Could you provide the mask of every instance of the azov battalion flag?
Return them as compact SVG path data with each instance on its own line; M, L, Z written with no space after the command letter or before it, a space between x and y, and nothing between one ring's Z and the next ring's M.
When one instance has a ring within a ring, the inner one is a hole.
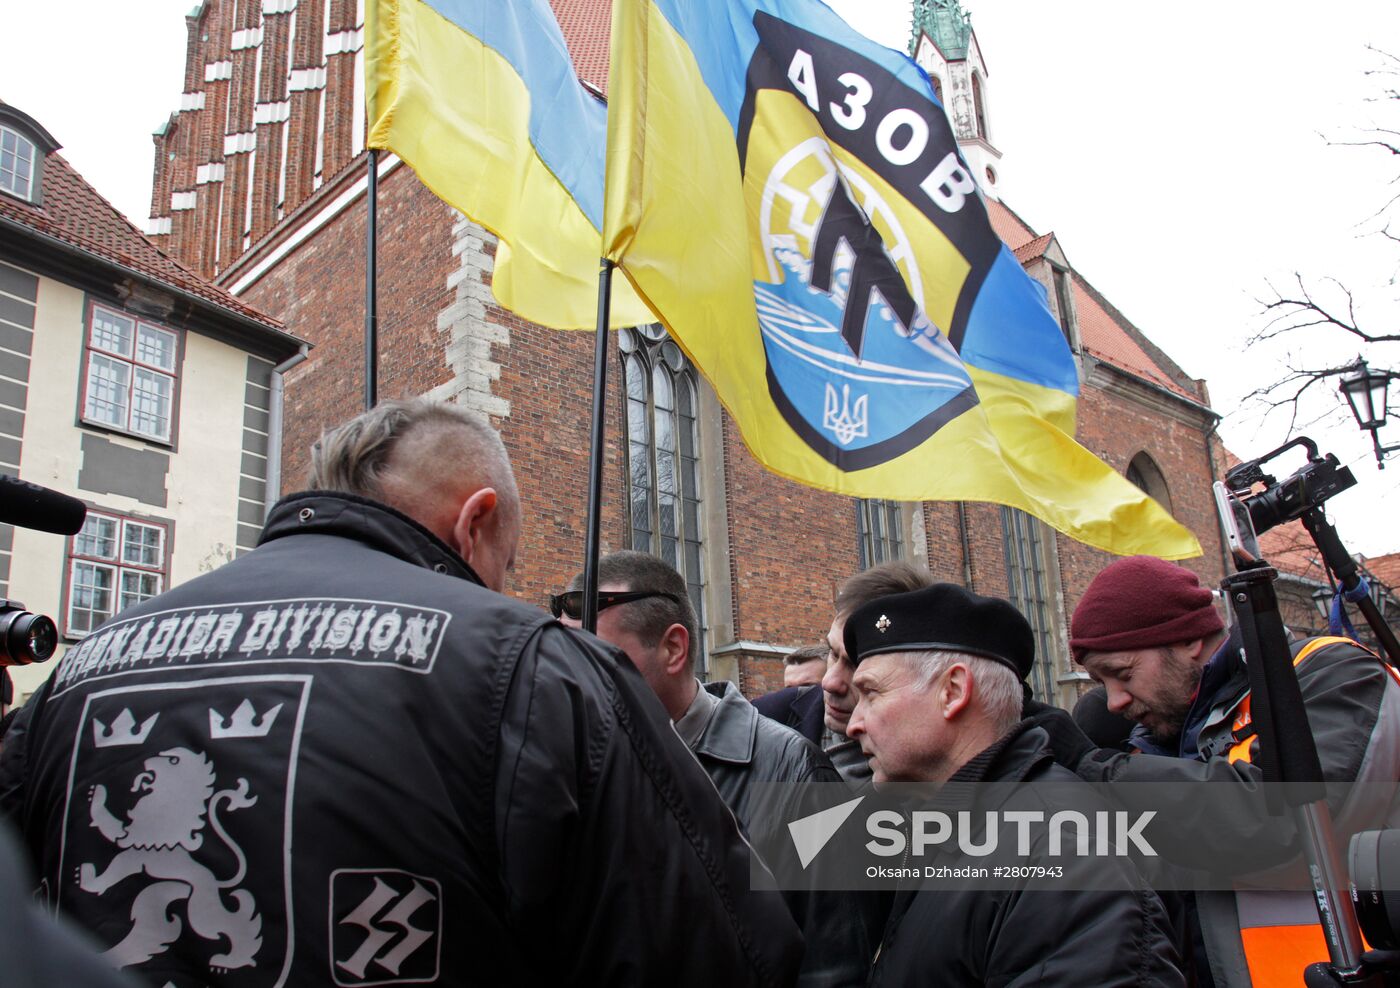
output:
M754 454L767 468L808 485L859 497L990 501L1023 509L1082 542L1117 553L1178 558L1200 554L1196 539L1160 506L1072 439L1078 382L1075 361L1041 290L994 234L980 193L926 75L912 61L861 36L817 0L616 0L613 15L603 233L605 251L713 386Z

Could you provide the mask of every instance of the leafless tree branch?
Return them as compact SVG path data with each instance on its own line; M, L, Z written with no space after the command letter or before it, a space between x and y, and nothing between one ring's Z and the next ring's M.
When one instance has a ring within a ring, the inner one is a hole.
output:
M1389 346L1400 342L1400 326L1379 325L1373 316L1363 320L1353 288L1334 277L1308 278L1296 271L1285 285L1267 282L1268 292L1258 300L1262 323L1246 341L1246 347L1289 339L1355 340L1360 351L1377 367L1398 363L1400 353ZM1278 379L1254 389L1244 400L1265 410L1265 417L1281 412L1288 416L1290 431L1324 405L1323 417L1336 414L1341 401L1334 391L1331 402L1319 403L1315 397L1332 388L1318 386L1334 381L1354 366L1354 358L1334 365L1320 365L1315 357L1289 355L1284 362L1285 371ZM1367 103L1383 103L1393 109L1400 100L1400 56L1368 45L1378 64L1364 73L1376 81L1378 93L1367 99ZM1400 159L1400 131L1392 122L1364 127L1345 139L1327 139L1332 146L1376 148ZM1363 224L1382 227L1376 231L1390 244L1400 243L1400 232L1385 218L1400 200L1400 172L1386 185L1387 199ZM1306 397L1309 411L1302 408Z

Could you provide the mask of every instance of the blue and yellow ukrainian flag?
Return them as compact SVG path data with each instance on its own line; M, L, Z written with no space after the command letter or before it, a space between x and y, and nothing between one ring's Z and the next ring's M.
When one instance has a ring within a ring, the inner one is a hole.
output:
M366 53L367 147L395 151L435 194L499 236L492 286L499 303L535 323L561 329L591 329L596 325L607 109L579 83L558 24L545 0L369 0L366 6ZM612 294L612 326L648 323L654 318L627 285L618 284Z
M808 485L860 497L991 501L1023 509L1079 541L1116 553L1181 558L1201 553L1197 540L1159 505L1072 439L1078 383L1075 362L1040 290L993 232L983 202L925 74L908 58L863 38L817 0L614 0L604 244L611 257L715 388L755 456L769 469Z

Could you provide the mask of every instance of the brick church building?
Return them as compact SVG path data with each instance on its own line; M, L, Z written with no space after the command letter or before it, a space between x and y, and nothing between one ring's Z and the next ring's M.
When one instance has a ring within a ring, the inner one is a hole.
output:
M939 578L1013 599L1037 629L1039 660L1033 682L1038 694L1067 703L1084 681L1067 654L1067 621L1085 585L1110 557L1059 535L1029 515L990 504L864 502L803 487L767 472L750 456L710 388L657 326L613 333L609 367L602 551L636 547L660 553L684 572L703 617L707 676L734 678L750 696L781 683L781 655L825 635L835 587L862 567L896 556L926 563ZM167 252L312 343L311 357L285 373L281 490L295 490L318 431L359 411L362 403L367 157L363 150L363 16L355 0L205 0L188 18L187 70L180 107L156 136L151 234ZM593 334L551 331L525 322L497 305L490 291L495 239L426 191L409 168L389 154L378 166L380 397L428 394L479 410L500 429L513 458L523 498L524 533L511 593L539 603L583 565ZM986 67L974 32L956 0L918 0L911 50L936 82L967 158L984 187L996 231L1046 291L1081 367L1078 440L1155 497L1199 538L1205 554L1186 563L1209 582L1218 581L1225 565L1209 486L1223 471L1206 387L1186 374L1073 268L1053 232L1032 230L1001 197ZM610 4L605 0L552 0L581 79L605 92ZM247 525L239 546L251 546L257 531Z

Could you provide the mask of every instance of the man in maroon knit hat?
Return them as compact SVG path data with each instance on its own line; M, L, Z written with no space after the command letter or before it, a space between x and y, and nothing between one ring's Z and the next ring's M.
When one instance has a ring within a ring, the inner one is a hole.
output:
M1092 580L1072 617L1070 645L1075 658L1107 690L1108 706L1138 723L1131 742L1146 755L1096 751L1080 736L1078 752L1066 732L1044 724L1055 736L1055 758L1089 781L1102 783L1130 809L1136 793L1154 789L1126 783L1213 783L1172 814L1178 826L1157 849L1169 860L1191 867L1215 867L1228 860L1233 874L1260 872L1296 857L1298 844L1290 816L1272 817L1260 809L1259 743L1251 718L1248 674L1237 635L1226 635L1211 592L1187 568L1147 556L1118 559ZM1388 783L1390 793L1400 772L1400 683L1383 661L1348 638L1324 637L1292 643L1294 665L1326 782ZM1305 964L1327 958L1326 946L1310 895L1300 892L1199 892L1188 902L1198 940L1193 962L1198 984L1229 986L1301 985ZM1400 808L1367 795L1383 787L1359 785L1328 798L1342 848L1350 833L1400 823Z
M1224 625L1214 606L1212 592L1201 585L1189 569L1146 555L1117 560L1094 578L1073 616L1070 644L1075 657L1107 691L1107 708L1138 723L1132 742L1138 749L1173 755L1182 754L1177 744L1206 666L1225 640Z

